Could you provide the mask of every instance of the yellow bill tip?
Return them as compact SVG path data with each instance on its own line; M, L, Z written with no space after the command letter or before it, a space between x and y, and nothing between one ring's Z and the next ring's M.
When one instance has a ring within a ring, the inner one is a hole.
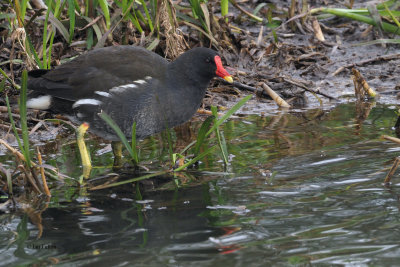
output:
M233 79L232 76L226 76L224 77L223 77L227 82L232 83L233 83Z

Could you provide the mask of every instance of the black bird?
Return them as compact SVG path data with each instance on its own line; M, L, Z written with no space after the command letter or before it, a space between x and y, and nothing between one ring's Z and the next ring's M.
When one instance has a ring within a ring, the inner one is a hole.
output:
M205 94L206 89L212 77L219 76L230 82L232 78L222 65L220 57L214 50L206 48L194 48L184 53L173 62L169 62L162 57L141 47L131 46L114 46L93 50L51 70L36 70L29 72L28 89L35 91L27 102L27 108L48 109L53 112L70 115L73 122L89 124L89 130L101 137L115 142L118 138L113 129L97 115L101 112L105 112L115 121L127 137L131 136L133 122L136 122L136 132L137 138L142 138L161 131L167 127L171 128L187 121L191 118L199 107Z

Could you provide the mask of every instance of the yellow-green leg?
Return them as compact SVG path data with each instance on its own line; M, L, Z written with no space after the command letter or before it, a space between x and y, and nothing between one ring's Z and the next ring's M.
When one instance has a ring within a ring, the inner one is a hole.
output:
M83 168L83 176L84 178L88 178L90 174L91 168L92 168L90 156L86 147L86 145L84 141L84 135L90 126L86 123L84 123L78 127L76 137L77 135L77 142L81 157L82 164Z
M113 167L122 167L122 149L123 145L122 142L118 141L112 141L111 144L114 156L114 162Z

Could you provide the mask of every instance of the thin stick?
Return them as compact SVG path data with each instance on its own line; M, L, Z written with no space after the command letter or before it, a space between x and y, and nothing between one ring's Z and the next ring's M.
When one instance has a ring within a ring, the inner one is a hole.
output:
M48 187L44 170L44 167L42 165L42 158L41 154L39 150L39 147L37 147L37 156L40 167L39 166L40 170L41 176L44 189L45 193L47 196L51 196L51 194Z
M355 63L348 64L337 69L332 75L333 76L337 75L338 74L343 71L347 68L352 68L356 66L361 66L366 64L371 63L378 61L386 61L395 60L400 58L400 54L393 54L385 56L380 56L370 59L365 60Z
M397 156L389 172L385 178L384 183L385 184L389 184L391 181L391 179L394 174L400 163L400 158L398 157Z
M400 144L400 139L398 138L385 135L383 135L382 138L383 138L390 141L394 142L398 144Z
M318 94L323 96L331 100L337 100L337 98L331 96L326 94L319 91L317 91L310 89L304 85L289 78L285 76L281 76L283 77L279 77L277 78L281 78L286 82L290 83L303 89L310 92L310 93L314 94Z
M20 166L16 167L24 172L26 177L37 193L42 193L42 192L39 188L35 180L29 175L27 171L24 167L23 165L18 165Z
M0 144L4 145L5 147L15 155L22 161L26 161L24 155L20 152L9 145L5 140L1 139L0 140ZM32 163L32 166L34 166L34 162L30 162Z
M255 87L254 87L238 82L229 83L221 78L220 81L227 85L232 85L237 88L253 92L257 94L259 96L267 97L269 96L266 92ZM319 91L316 91L308 88L304 85L300 83L294 81L285 76L281 76L283 77L278 77L276 78L281 78L285 81L292 84L297 86L311 93L323 96L331 100L336 100L338 99L334 97L326 94Z
M237 9L251 18L259 22L263 22L264 19L255 15L254 15L251 13L247 11L240 6L238 4L235 0L230 0L231 4L235 6Z
M1 128L8 131L12 129L12 126L7 124L0 124L0 128ZM16 129L18 133L22 133L22 130L20 128L16 128Z
M275 92L267 85L264 83L262 83L262 86L265 91L266 92L270 95L273 100L281 107L288 108L292 107L291 106Z

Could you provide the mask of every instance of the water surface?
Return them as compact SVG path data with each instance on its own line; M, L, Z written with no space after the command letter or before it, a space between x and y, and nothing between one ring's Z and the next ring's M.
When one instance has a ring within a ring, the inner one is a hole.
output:
M0 233L0 259L3 265L17 265L35 263L58 263L62 266L80 265L98 266L254 266L312 264L368 266L398 266L400 252L399 179L397 174L391 187L383 187L382 182L395 157L400 153L398 146L380 138L384 134L395 136L392 127L397 120L392 106L379 106L357 113L355 104L343 104L330 111L310 110L302 112L282 113L270 117L248 116L227 122L221 129L227 141L231 164L225 167L218 152L205 158L197 169L182 175L158 177L147 181L136 187L131 184L97 191L62 185L52 190L53 196L47 207L36 207L36 211L0 215L3 229ZM79 177L79 160L72 145L59 149L49 161L54 161L66 175ZM151 166L159 166L165 158L165 151L154 151L154 146L161 146L155 138L142 141L142 157L152 161ZM91 146L97 166L111 164L110 153L101 154L97 151L104 146L94 139ZM107 173L106 169L98 169L99 175Z

